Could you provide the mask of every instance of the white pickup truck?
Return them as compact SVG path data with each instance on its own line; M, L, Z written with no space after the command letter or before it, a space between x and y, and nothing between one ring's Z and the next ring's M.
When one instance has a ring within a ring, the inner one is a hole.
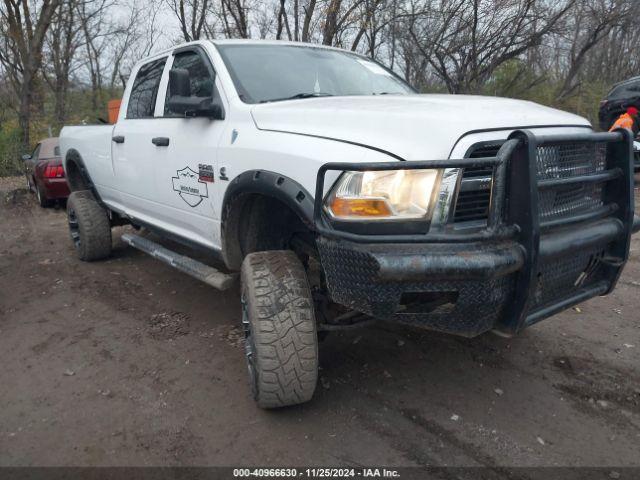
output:
M459 335L474 336L490 331L509 336L574 304L611 292L628 257L631 232L639 228L633 211L632 142L629 132L595 133L585 118L524 101L476 96L420 95L392 71L366 57L334 48L296 43L260 41L199 41L174 48L141 61L131 73L116 125L65 127L60 136L62 158L72 193L67 204L71 237L81 260L92 261L110 255L112 226L128 224L153 232L153 237L124 233L124 241L220 289L230 288L241 271L242 313L247 359L253 393L260 407L271 408L304 402L312 398L318 376L318 333L379 320L396 321ZM160 245L164 237L219 256L218 268Z

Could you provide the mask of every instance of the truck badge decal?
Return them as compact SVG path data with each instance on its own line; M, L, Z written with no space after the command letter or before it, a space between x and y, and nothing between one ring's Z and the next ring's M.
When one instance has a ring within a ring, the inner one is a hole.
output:
M199 172L199 179L201 182L214 183L214 170L212 165L206 164L198 164Z
M189 167L185 167L182 169L177 171L177 176L172 177L173 190L177 192L182 199L191 207L196 207L202 202L203 198L208 198L208 193L207 184L199 179L199 174Z

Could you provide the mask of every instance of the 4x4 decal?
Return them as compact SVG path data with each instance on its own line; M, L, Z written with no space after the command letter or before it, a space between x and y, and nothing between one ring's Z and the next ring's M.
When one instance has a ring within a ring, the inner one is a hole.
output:
M208 193L207 184L199 180L199 173L194 171L189 167L185 167L182 169L177 171L177 176L172 178L173 190L177 192L182 199L191 207L196 207L202 202L203 198L208 198Z

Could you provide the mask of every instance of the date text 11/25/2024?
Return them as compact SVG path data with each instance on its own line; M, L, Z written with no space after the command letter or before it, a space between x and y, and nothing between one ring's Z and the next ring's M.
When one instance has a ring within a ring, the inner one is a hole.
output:
M264 478L268 477L273 478L309 478L313 479L318 478L400 478L400 474L397 470L385 468L308 468L301 469L288 468L257 468L253 469L233 469L233 478L252 478L250 477Z

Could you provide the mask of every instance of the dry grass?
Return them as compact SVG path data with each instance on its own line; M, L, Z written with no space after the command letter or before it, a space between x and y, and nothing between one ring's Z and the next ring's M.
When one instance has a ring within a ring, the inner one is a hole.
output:
M26 181L25 177L21 175L13 176L0 177L0 191L8 192L17 189L22 188L26 188Z

